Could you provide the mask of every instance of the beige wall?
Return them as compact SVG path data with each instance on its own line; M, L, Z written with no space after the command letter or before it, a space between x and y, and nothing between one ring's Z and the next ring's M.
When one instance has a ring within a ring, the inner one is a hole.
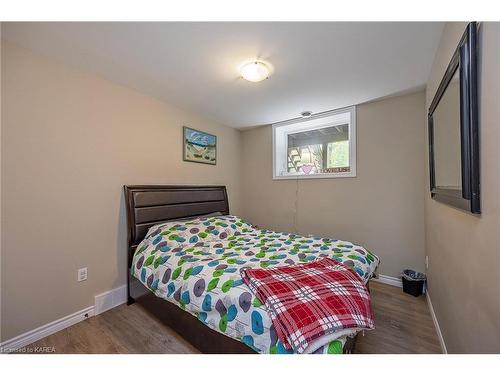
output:
M232 212L240 213L239 200L240 132L217 124L92 75L33 54L14 45L2 42L2 217L2 327L2 341L94 304L94 295L125 284L126 235L122 185L127 184L227 184ZM181 144L183 124L218 135L218 165L214 166L183 162ZM80 283L76 282L77 268L88 266L88 281Z
M426 224L426 250L429 257L428 286L434 309L449 353L493 352L500 353L500 168L500 23L483 23L480 35L481 56L480 127L482 216L472 215L430 199L430 194L426 192L425 216ZM426 98L428 106L431 101L466 25L462 23L448 23L444 30L429 79Z
M272 130L270 126L261 127L243 132L243 161L242 208L246 218L260 226L281 230L339 238L359 243L378 254L381 259L380 273L391 276L397 276L403 268L408 267L424 270L424 168L423 163L425 148L425 130L422 126L424 105L424 92L390 98L357 106L357 178L293 180L272 180ZM297 218L294 224L295 202L297 206Z

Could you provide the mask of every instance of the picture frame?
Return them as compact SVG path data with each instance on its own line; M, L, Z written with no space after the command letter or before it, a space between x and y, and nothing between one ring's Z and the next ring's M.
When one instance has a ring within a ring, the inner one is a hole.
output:
M199 163L211 165L216 165L217 159L217 136L209 133L185 126L183 126L183 160L189 162Z

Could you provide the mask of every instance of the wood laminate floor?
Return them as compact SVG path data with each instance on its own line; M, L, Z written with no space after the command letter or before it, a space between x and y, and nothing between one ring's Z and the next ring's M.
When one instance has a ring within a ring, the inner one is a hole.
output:
M37 347L53 347L55 353L201 353L157 318L141 304L136 303L130 306L122 305L99 315L88 319L29 345L33 349ZM425 297L421 296L417 298L403 293L400 288L374 282L370 282L370 286L375 317L376 329L359 336L355 353L442 353ZM151 295L146 298L158 298Z

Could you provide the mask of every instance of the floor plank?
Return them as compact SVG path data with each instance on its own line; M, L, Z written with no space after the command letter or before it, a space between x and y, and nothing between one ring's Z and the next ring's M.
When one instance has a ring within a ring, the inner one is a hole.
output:
M359 336L356 347L356 353L375 353L379 354L388 353L402 354L433 353L441 353L441 349L425 296L416 297L403 293L400 288L371 281L370 288L375 319L375 329Z
M122 305L56 333L28 346L33 349L37 347L54 347L56 353L199 353L199 351L158 319L147 309L137 303L130 306ZM401 289L388 285L372 282L370 285L376 326L375 330L366 332L363 337L360 333L355 349L355 353L442 353L425 297L421 296L417 298L403 293Z

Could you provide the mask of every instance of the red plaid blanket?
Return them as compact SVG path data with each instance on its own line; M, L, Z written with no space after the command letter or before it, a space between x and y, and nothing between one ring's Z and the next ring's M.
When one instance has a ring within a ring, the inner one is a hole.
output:
M341 332L349 329L358 330L374 328L373 316L369 292L357 274L343 264L329 258L324 258L318 261L304 264L264 269L242 269L241 274L244 281L255 295L265 304L278 336L288 350L293 350L298 353L304 353L309 348L318 346L320 341L323 345L339 337Z

